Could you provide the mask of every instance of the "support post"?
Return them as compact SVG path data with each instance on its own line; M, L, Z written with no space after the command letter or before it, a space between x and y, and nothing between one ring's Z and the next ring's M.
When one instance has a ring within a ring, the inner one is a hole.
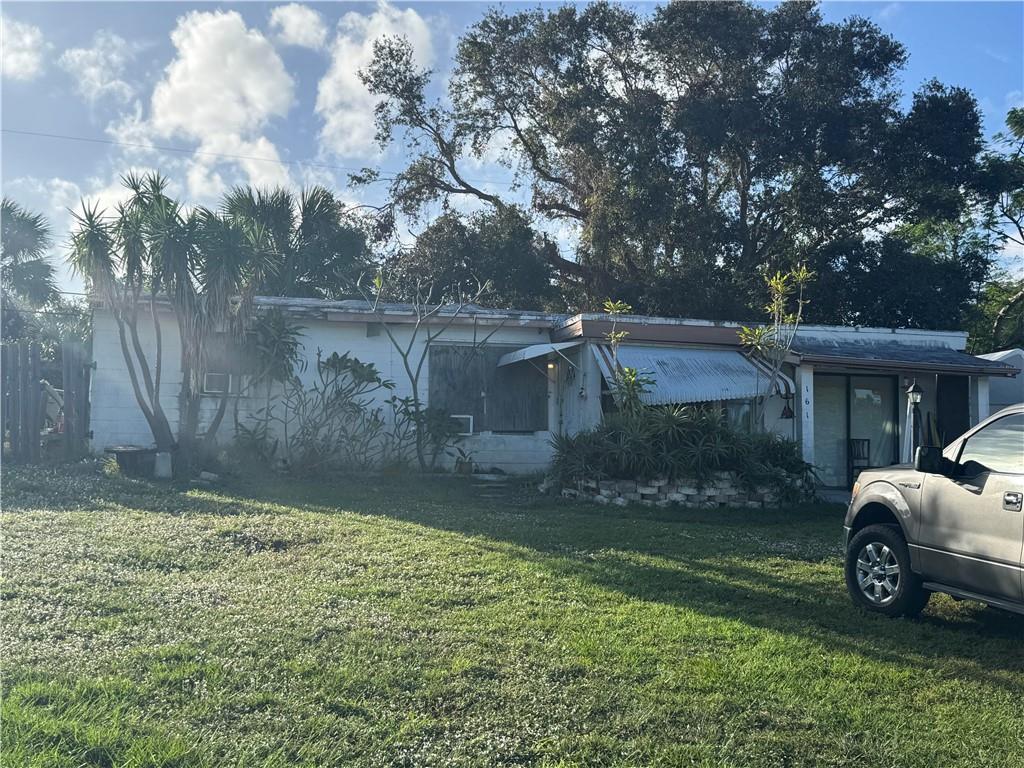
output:
M989 376L972 376L970 379L969 396L970 410L970 418L971 426L978 424L990 415L989 392Z
M802 364L796 367L796 411L795 415L799 420L799 440L801 447L802 458L809 463L814 463L814 386L813 377L814 369L812 365Z

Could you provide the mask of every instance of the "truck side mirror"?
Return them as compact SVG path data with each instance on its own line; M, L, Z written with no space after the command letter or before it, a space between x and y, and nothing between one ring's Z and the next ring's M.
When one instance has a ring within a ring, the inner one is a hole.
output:
M944 462L942 454L942 449L936 446L921 446L916 449L914 463L914 469L917 471L932 474L943 474Z

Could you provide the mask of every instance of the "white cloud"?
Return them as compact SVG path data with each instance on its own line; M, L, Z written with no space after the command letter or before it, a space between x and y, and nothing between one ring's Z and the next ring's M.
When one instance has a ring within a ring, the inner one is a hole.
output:
M898 15L902 13L902 4L899 2L890 2L883 6L875 15L875 20L879 22L888 22L894 20Z
M434 62L434 46L431 31L426 21L413 9L398 10L385 2L380 2L373 13L366 15L356 12L347 13L339 22L338 31L331 48L331 65L319 84L315 110L323 121L320 137L323 148L341 157L364 156L373 152L375 148L373 111L377 100L368 93L357 72L372 61L374 41L383 36L403 36L412 44L417 66L428 67Z
M983 54L1003 65L1008 65L1012 62L1009 57L1003 53L987 46L981 46L980 49Z
M327 31L322 16L316 11L297 2L274 8L270 17L270 27L275 33L276 39L283 44L303 47L318 50L324 47L327 37Z
M2 78L29 81L41 74L43 67L43 55L50 45L45 41L40 29L30 24L19 22L4 15L0 17L0 47L2 47Z
M91 105L105 96L122 102L130 100L134 94L134 89L122 76L135 54L135 49L124 38L105 30L100 30L94 35L91 47L68 49L60 56L59 65L76 80L76 90Z
M286 116L294 101L294 82L270 41L260 31L248 27L236 11L193 11L180 18L170 37L177 53L153 90L148 119L139 104L108 127L107 133L120 140L144 145L177 137L197 142L196 154L187 161L184 176L192 202L211 202L231 184L245 182L260 185L287 185L290 180L276 147L263 133L270 120ZM161 153L135 148L134 155L156 157Z
M258 31L247 28L238 12L202 12L194 11L181 18L170 36L178 54L165 70L164 78L155 88L152 99L152 121L155 129L162 135L180 134L201 139L210 133L250 133L260 130L270 117L286 115L294 100L294 83L270 42Z

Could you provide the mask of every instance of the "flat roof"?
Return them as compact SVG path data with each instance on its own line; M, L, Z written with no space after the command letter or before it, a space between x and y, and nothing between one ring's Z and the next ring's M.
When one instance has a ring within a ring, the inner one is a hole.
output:
M845 368L884 368L888 369L1011 376L1019 373L1019 369L1002 362L973 356L957 349L937 344L911 344L888 341L815 337L803 338L799 337L794 340L792 350L802 361L817 365L832 365Z

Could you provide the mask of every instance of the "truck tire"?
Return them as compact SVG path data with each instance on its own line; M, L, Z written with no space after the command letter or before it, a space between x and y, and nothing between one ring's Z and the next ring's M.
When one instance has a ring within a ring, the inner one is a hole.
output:
M912 571L909 550L900 530L890 525L871 525L858 532L851 540L846 554L845 578L848 591L854 603L865 610L890 617L915 616L921 612L930 598L930 593L923 589L920 577Z

